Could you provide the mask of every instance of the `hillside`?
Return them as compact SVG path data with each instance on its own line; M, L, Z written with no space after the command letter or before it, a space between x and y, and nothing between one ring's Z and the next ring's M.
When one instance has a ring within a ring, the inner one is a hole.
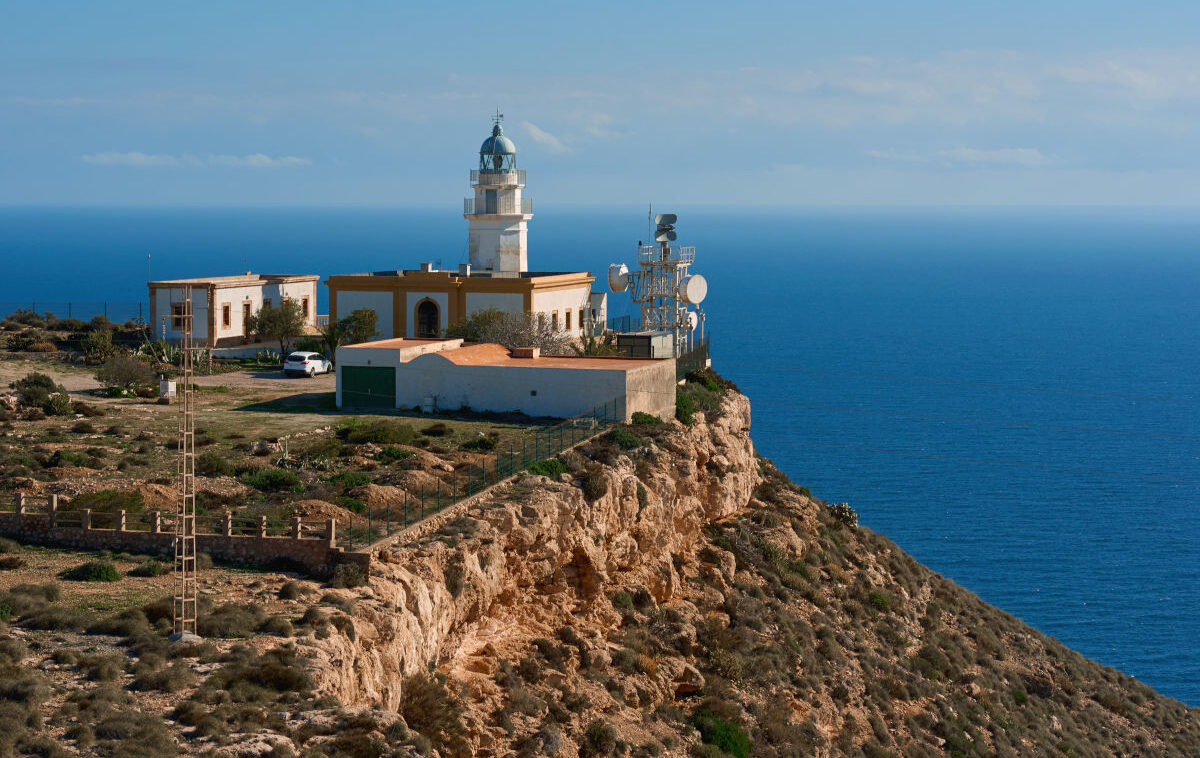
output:
M129 585L119 602L82 604L76 583L40 584L79 557L8 547L25 562L0 575L7 627L1 635L0 755L325 755L438 755L965 756L1195 756L1200 745L1200 713L1073 652L920 565L885 538L857 525L852 510L816 500L753 452L749 401L731 385L712 375L683 389L697 410L689 427L673 421L623 427L562 456L553 477L527 474L448 510L379 550L368 583L341 575L332 587L275 573L214 568L205 572L204 646L183 650L166 647L160 596L167 576Z

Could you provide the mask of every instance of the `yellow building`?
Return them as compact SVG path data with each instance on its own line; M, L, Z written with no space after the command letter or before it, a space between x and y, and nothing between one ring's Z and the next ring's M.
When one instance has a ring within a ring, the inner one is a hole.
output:
M525 184L525 170L516 168L516 147L504 133L498 117L490 135L479 150L479 168L470 174L474 195L464 201L464 216L468 222L469 262L452 271L436 270L433 263L422 263L418 269L329 276L328 280L330 318L335 320L361 308L375 311L379 338L426 338L439 336L449 325L463 321L476 311L492 308L513 313L531 314L545 325L572 337L584 334L592 323L603 324L606 317L606 293L592 293L593 276L586 272L532 272L527 270L527 223L532 217L532 201L522 195Z

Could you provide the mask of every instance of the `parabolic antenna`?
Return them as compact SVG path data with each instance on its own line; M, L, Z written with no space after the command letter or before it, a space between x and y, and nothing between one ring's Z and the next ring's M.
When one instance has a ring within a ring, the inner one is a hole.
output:
M623 292L629 287L629 270L625 264L618 264L614 263L609 265L608 274L608 281L611 292Z
M704 277L699 274L693 274L685 277L679 281L677 292L678 297L685 302L691 304L699 304L704 300L707 294L707 283Z
M688 314L689 331L693 331L697 328L699 320L699 316L697 312L691 310Z

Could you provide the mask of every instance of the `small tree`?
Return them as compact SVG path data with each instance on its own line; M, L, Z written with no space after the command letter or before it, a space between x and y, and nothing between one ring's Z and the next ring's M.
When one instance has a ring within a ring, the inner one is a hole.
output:
M346 317L340 321L345 331L345 344L355 344L369 341L377 337L377 315L375 311L370 309L358 309L353 311Z
M462 337L468 341L498 343L510 349L518 347L538 347L545 354L563 355L569 353L572 340L565 332L554 329L551 324L539 320L531 314L516 314L493 308L474 311L466 321L451 325L445 332L447 337Z
M16 381L12 382L9 386L17 391L20 404L27 407L37 407L45 410L53 395L66 394L66 390L49 376L38 372L33 372Z
M572 344L571 347L575 354L581 356L615 356L621 354L614 342L615 335L612 331L597 335L583 335L577 344Z
M261 340L275 340L279 342L281 357L287 353L289 343L304 332L305 320L300 305L293 300L285 300L277 306L266 305L250 317L248 324L250 330Z
M155 379L155 372L150 366L130 354L124 353L116 353L109 357L96 373L96 379L106 386L127 390L139 387L153 386Z
M97 328L85 333L81 340L81 345L86 363L96 364L106 362L114 354L113 333L110 329Z

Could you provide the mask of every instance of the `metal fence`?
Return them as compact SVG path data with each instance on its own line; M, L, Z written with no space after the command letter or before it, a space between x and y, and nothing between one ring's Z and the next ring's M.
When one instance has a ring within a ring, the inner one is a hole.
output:
M707 336L701 339L692 341L690 350L680 355L676 360L676 379L682 379L691 371L704 369L708 366L709 352L709 340Z
M23 312L29 312L48 319L52 318L65 319L70 318L87 321L101 314L114 322L122 323L131 320L144 321L149 315L148 305L143 302L121 301L97 301L93 302L79 301L14 301L0 302L0 318Z
M480 464L458 468L448 477L440 477L434 486L411 493L405 490L402 501L394 506L390 500L382 507L368 508L360 514L351 516L349 527L338 536L338 545L348 550L361 549L404 528L417 523L460 501L478 494L496 483L538 464L625 421L626 399L622 396L523 438L519 449L514 442L505 450L492 451Z

